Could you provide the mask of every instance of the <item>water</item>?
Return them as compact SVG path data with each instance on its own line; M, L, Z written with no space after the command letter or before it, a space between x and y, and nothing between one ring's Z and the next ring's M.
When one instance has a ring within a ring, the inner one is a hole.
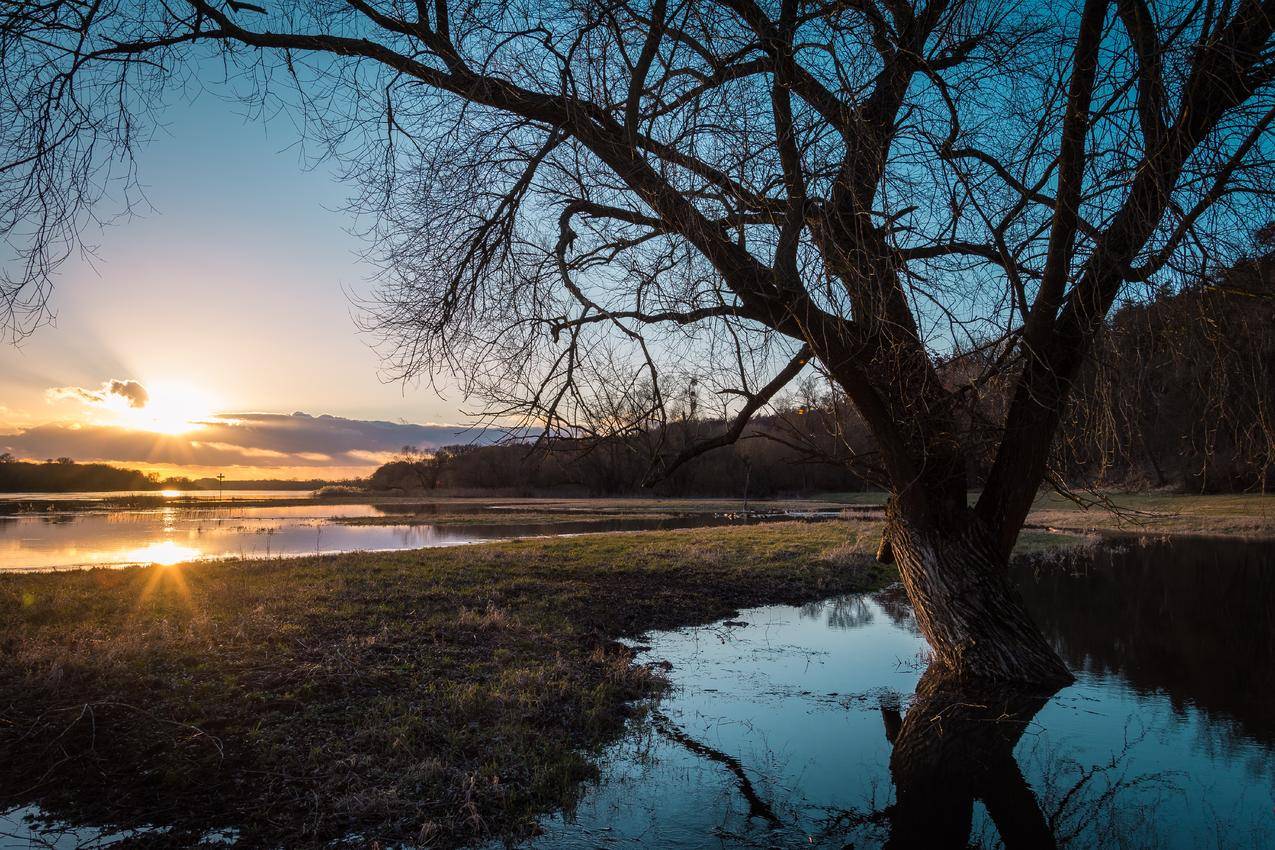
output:
M901 592L839 598L800 608L777 606L740 612L745 626L724 624L652 635L640 660L670 662L674 692L604 755L601 778L569 813L548 818L530 848L656 848L916 846L918 828L922 846L1030 847L1275 848L1275 548L1269 544L1181 541L1173 545L1126 543L1081 571L1053 568L1021 580L1029 606L1079 678L1076 683L1005 718L1002 693L939 701L913 694L924 671L925 646ZM942 744L929 750L910 737L924 717L942 717ZM945 843L935 837L943 825L952 826Z
M695 513L662 519L623 518L556 522L511 522L502 518L500 508L442 505L448 513L471 513L481 510L493 517L489 523L441 524L394 524L396 514L428 513L434 505L316 504L244 507L195 507L176 505L144 510L60 511L0 516L0 572L184 562L198 559L232 557L260 557L449 546L516 537L704 526L742 521L739 517ZM385 517L385 525L348 525L333 521L337 517Z
M621 848L929 847L1275 848L1275 544L1182 539L1173 543L1124 541L1084 566L1051 567L1019 576L1024 597L1050 639L1077 674L1078 682L1051 695L945 693L925 671L925 650L906 599L897 589L805 605L757 608L711 626L649 635L639 661L671 664L672 691L602 754L600 778L585 788L571 811L544 818L542 835L526 844L526 850ZM108 846L116 836L81 827L32 834L24 808L0 815L0 848ZM234 843L234 831L209 838L209 843ZM941 729L929 739L913 733Z

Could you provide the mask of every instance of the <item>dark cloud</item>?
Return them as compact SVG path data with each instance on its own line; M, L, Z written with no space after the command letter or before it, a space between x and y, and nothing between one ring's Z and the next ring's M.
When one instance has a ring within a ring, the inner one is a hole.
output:
M494 441L503 433L495 430L467 429L461 426L350 419L328 415L313 416L302 412L289 414L251 413L226 413L204 423L203 435L210 440L269 450L291 452L316 452L335 454L352 451L397 451L405 445L413 445L425 450L460 443Z
M168 465L289 467L374 466L407 444L426 450L459 443L490 443L506 435L496 429L467 429L459 426L350 419L326 415L314 416L301 412L290 414L246 413L222 414L199 423L199 427L175 436L115 426L55 423L32 427L10 435L0 435L0 449L28 459L67 456L83 461L110 461Z
M112 379L106 386L109 392L126 399L131 407L138 408L144 407L149 399L147 391L139 382L131 380L122 381Z
M150 398L144 386L135 380L124 380L112 379L103 383L99 389L93 390L81 387L57 387L48 389L48 393L51 398L66 398L75 399L91 404L100 404L110 401L112 397L122 398L131 408L144 408Z

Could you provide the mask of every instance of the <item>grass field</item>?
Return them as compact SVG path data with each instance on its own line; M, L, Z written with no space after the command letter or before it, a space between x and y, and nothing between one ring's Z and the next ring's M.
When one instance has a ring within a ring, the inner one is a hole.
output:
M532 499L465 499L423 500L417 506L410 503L380 503L388 509L384 515L341 518L336 521L350 525L420 524L443 525L544 525L621 520L668 520L689 517L748 513L761 516L793 512L834 512L847 506L845 502L821 498L755 501L749 502L713 499L657 499L653 498L565 499L536 498Z
M1053 529L1065 533L1123 532L1130 533L1268 537L1275 536L1275 495L1243 494L1205 495L1110 493L1085 498L1094 504L1087 509L1051 491L1038 497L1027 524L1034 531ZM738 512L744 509L742 500L616 499L464 499L440 501L433 512L394 514L384 517L362 517L340 520L352 524L381 524L392 523L454 525L506 523L546 524L624 519L665 519L689 514ZM747 506L754 511L822 511L840 508L868 508L884 504L887 495L879 492L828 494L812 499L753 501ZM500 505L502 510L481 510L490 505Z
M450 549L0 577L0 810L39 799L48 811L74 821L130 829L154 822L174 827L154 842L187 847L208 830L235 827L265 845L316 846L334 840L428 841L436 846L528 832L537 814L570 803L580 780L592 774L590 755L620 732L631 702L660 692L660 673L635 664L616 639L726 617L741 606L809 600L882 586L893 574L872 562L876 528L839 523L783 524L525 541Z
M1213 536L1275 537L1275 495L1243 494L1201 495L1103 493L1108 505L1099 504L1085 509L1053 492L1038 497L1027 523L1037 528L1048 528L1071 532L1113 531L1154 534L1183 534Z

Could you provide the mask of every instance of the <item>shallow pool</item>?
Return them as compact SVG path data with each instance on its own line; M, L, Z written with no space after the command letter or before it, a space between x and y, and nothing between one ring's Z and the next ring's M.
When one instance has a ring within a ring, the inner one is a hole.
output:
M799 608L783 606L747 610L730 622L650 636L641 660L668 665L674 691L604 755L600 781L586 789L572 811L547 819L535 848L881 847L886 846L1252 848L1275 847L1275 630L1275 561L1270 544L1183 540L1174 545L1125 541L1082 569L1057 567L1021 576L1022 592L1052 641L1077 673L1077 682L1014 713L998 709L999 693L940 703L914 694L925 667L926 648L900 591L843 597ZM906 741L912 711L938 716L941 739L933 748ZM1005 733L992 741L987 730L1000 726Z

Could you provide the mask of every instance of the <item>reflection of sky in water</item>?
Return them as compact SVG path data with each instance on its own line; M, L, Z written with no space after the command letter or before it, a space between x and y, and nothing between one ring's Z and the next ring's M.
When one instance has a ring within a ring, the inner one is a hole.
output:
M776 828L753 816L732 771L645 724L606 753L599 783L585 790L573 812L546 820L546 834L528 845L535 848L656 847L874 847L888 839L886 808L894 801L881 705L907 701L920 675L925 645L897 606L866 597L853 597L801 608L778 606L742 612L745 628L718 626L654 635L644 660L668 659L676 689L659 707L669 720L696 741L739 760L760 797L770 804L781 824ZM1034 719L1017 746L1016 756L1046 818L1067 847L1275 847L1275 818L1271 750L1223 728L1228 722L1211 718L1188 701L1176 709L1167 693L1135 692L1117 674L1091 675L1058 693ZM971 840L978 846L1000 846L995 828L982 805L976 803Z
M204 557L292 555L361 550L414 548L470 542L483 536L464 526L448 529L431 526L347 526L326 521L332 516L369 516L370 506L292 506L211 510L167 509L0 518L0 570L148 563L170 563Z
M441 525L346 525L331 521L337 517L385 517L390 524L405 506L380 507L366 504L308 504L304 505L206 508L168 507L158 509L44 513L0 516L0 571L168 563L204 558L285 556L367 550L391 550L455 545L519 536L684 527L725 523L730 518L704 514L653 520L633 519L589 520L549 523L507 522L498 510L485 511L492 519L481 524ZM462 507L453 512L474 512Z
M144 843L149 836L162 840L166 830L159 828L119 832L104 831L99 829L64 826L37 830L31 828L31 819L40 817L38 807L24 807L0 814L0 850L103 850L139 841ZM209 848L232 846L238 834L232 830L206 833L198 847Z

